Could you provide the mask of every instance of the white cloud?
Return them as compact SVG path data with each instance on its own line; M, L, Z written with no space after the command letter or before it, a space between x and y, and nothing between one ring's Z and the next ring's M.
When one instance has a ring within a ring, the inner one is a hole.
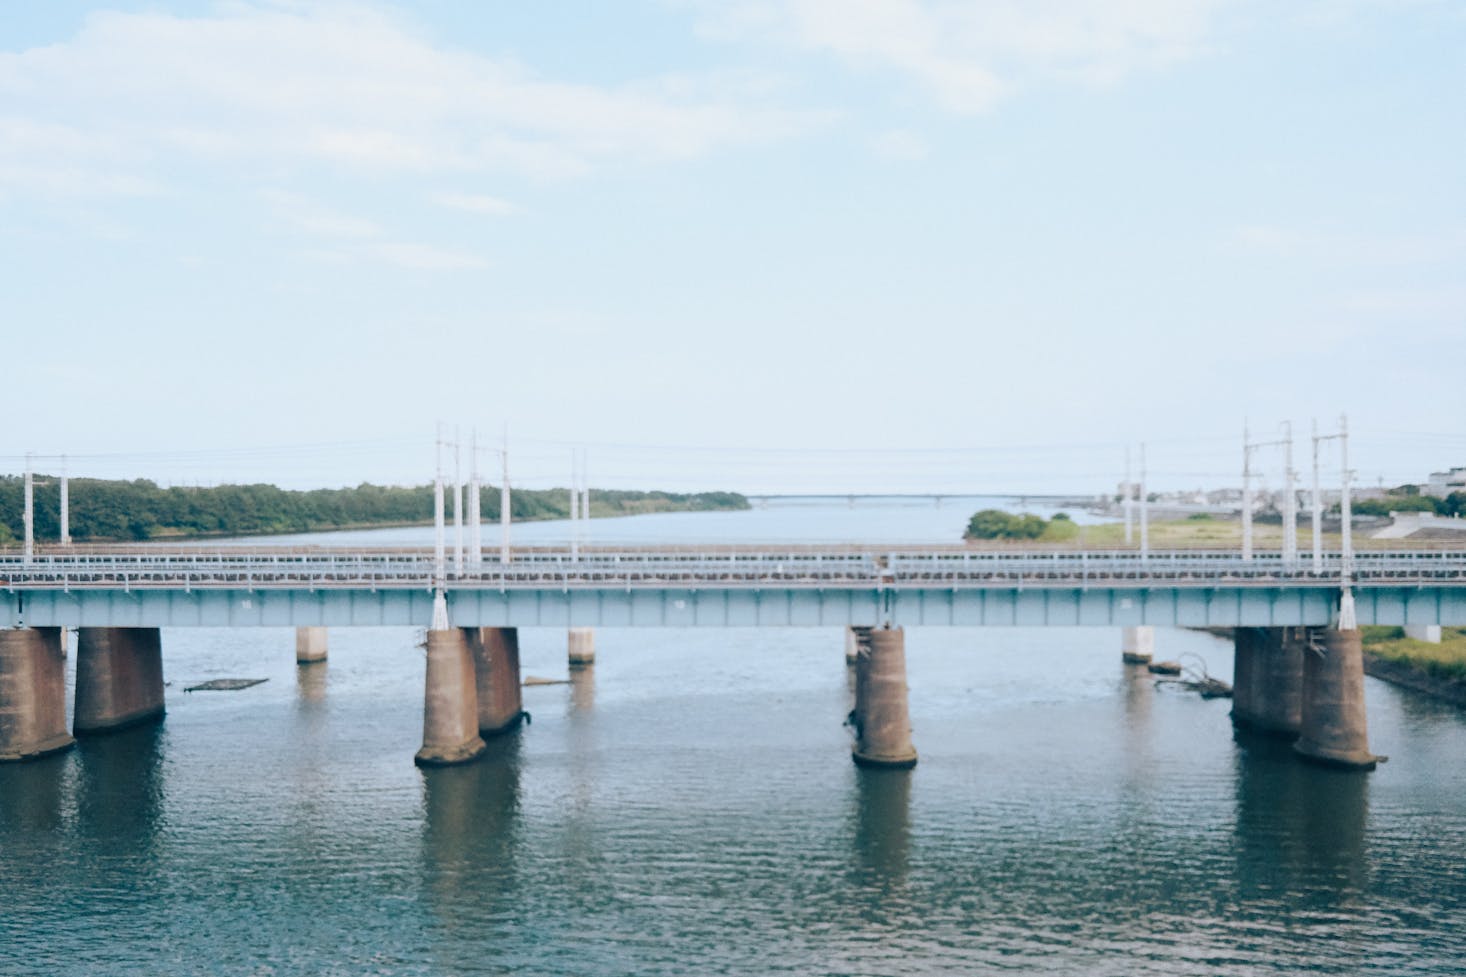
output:
M508 201L488 195L457 193L438 193L431 197L432 201L440 206L475 214L492 217L508 216L517 212L518 208Z
M113 13L93 13L77 36L61 44L0 54L0 99L8 112L0 122L0 168L10 182L47 183L36 174L61 162L88 169L101 188L144 185L176 159L288 168L315 165L356 172L413 174L506 171L547 178L578 174L610 161L679 159L796 130L795 116L761 106L745 86L731 96L693 79L649 80L618 86L562 83L537 77L518 65L436 45L376 7L344 2L317 5L233 3L206 17ZM51 179L48 190L67 193L69 184Z
M878 134L871 142L872 149L877 156L887 159L903 161L917 161L925 159L930 155L930 146L919 134L903 129L894 129Z
M480 269L488 267L489 263L481 257L470 253L421 243L391 242L372 245L365 249L364 253L383 262L404 268L416 270L445 271Z
M278 189L260 190L259 197L270 205L280 219L298 231L317 236L345 239L369 239L382 237L383 228L374 221L334 211L300 194Z
M1466 228L1426 234L1392 234L1291 227L1269 224L1251 224L1238 227L1232 233L1233 242L1241 250L1289 260L1320 260L1332 263L1358 265L1402 265L1415 266L1446 262L1458 262L1466 253Z
M756 39L832 54L858 67L896 71L912 78L948 109L960 113L981 112L1024 85L1040 79L1057 79L1092 85L1111 83L1135 72L1152 69L1194 56L1204 46L1215 12L1229 0L849 0L687 0L702 13L703 33L729 39Z

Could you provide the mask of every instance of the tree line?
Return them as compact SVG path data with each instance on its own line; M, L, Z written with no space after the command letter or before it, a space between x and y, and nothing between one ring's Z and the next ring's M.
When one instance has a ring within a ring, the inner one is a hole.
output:
M994 509L986 509L973 514L963 538L977 540L1030 540L1061 541L1069 539L1078 534L1078 527L1065 512L1056 513L1050 521L1030 513L1016 514Z
M163 537L257 535L432 523L435 499L432 486L384 486L364 483L353 488L288 490L269 484L233 484L210 487L162 487L144 478L130 481L74 478L69 481L69 527L73 541L144 540ZM734 492L676 493L652 491L598 490L593 493L591 511L596 516L668 511L748 509L746 497ZM517 521L565 518L569 513L568 489L514 490L511 517ZM60 511L58 478L39 475L34 492L35 537L39 541L55 541L59 536ZM0 475L0 544L23 538L24 477ZM484 520L499 520L500 492L486 486L481 498Z
M1426 512L1444 516L1466 516L1466 492L1455 491L1444 497L1418 494L1392 494L1387 498L1351 500L1351 509L1354 514L1361 515L1386 516L1391 512ZM1337 512L1339 507L1335 505L1332 509Z

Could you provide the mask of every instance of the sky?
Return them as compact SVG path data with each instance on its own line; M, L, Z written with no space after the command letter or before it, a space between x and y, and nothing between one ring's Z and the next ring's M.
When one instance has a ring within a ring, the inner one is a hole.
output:
M595 487L777 491L1091 492L1112 488L1145 441L1148 481L1158 488L1239 485L1245 428L1258 444L1295 432L1294 464L1308 480L1311 420L1332 434L1348 413L1349 461L1363 484L1413 482L1466 456L1466 5L1448 0L546 0L542 3L0 0L0 266L7 416L0 428L0 472L39 468L172 482L269 481L296 487L429 480L440 422L496 476L506 425L513 481L536 488L566 483L577 444ZM1283 448L1253 451L1255 468L1280 483ZM1323 443L1325 477L1338 481L1338 441Z

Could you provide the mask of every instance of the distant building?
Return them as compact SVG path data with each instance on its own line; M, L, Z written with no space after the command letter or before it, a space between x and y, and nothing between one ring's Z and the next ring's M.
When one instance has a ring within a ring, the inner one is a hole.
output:
M1456 491L1466 491L1466 467L1454 467L1444 472L1432 472L1429 476L1426 484L1422 489L1422 494L1443 498Z

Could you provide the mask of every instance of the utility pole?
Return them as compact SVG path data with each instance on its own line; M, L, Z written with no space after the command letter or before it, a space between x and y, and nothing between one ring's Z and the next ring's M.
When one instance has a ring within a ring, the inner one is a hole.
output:
M1125 475L1122 493L1122 504L1124 523L1124 541L1127 546L1133 542L1132 517L1132 499L1133 491L1131 461L1131 447L1127 444L1125 450Z
M583 526L583 539L588 542L590 534L590 495L588 471L588 460L587 449L582 448L580 453L581 499L580 509Z
M1139 448L1139 459L1140 465L1138 491L1139 495L1139 515L1141 555L1142 561L1147 560L1149 555L1148 514L1148 502L1146 486L1147 473L1146 468L1146 442L1141 442Z
M1252 448L1247 424L1244 421L1244 457L1242 477L1243 481L1242 496L1242 560L1251 562L1253 555L1252 498L1250 461Z
M32 454L28 452L26 456L26 467L24 479L24 547L23 552L24 562L30 563L34 555L34 479Z
M1322 504L1319 473L1319 447L1321 439L1318 433L1317 419L1313 418L1311 426L1312 432L1312 470L1311 503L1312 553L1313 572L1319 575L1322 571Z
M483 554L481 499L481 478L478 467L479 451L477 441L477 431L475 427L471 433L470 482L468 504L469 521L471 528L471 544L469 556L470 566L474 571L481 570Z
M1341 555L1343 563L1342 571L1347 578L1352 573L1353 565L1351 486L1354 473L1349 467L1348 456L1348 436L1347 415L1341 414L1339 431L1341 475L1341 522L1342 542Z
M578 506L579 508L578 451L572 447L572 467L570 487L570 547L572 560L577 560L579 555L578 537L579 529Z
M66 455L61 455L60 489L59 536L61 545L69 545L71 542L69 524L69 484Z
M442 436L442 426L440 422L437 429L437 438L435 444L434 514L435 538L434 550L435 564L435 586L440 593L446 578L444 477L443 472L442 451L444 444Z
M454 426L453 456L454 470L454 515L455 533L454 562L455 574L463 575L465 559L464 514L464 485L461 472L461 440L458 427Z
M1327 435L1317 435L1317 424L1315 419L1313 439L1313 517L1315 524L1313 561L1315 572L1322 572L1322 561L1319 525L1322 507L1319 485L1319 443L1336 439L1340 441L1340 476L1341 482L1340 505L1341 530L1340 595L1339 618L1337 626L1340 630L1354 630L1357 625L1352 589L1353 557L1351 491L1351 484L1354 474L1349 468L1347 414L1341 414L1338 433Z
M1287 466L1291 472L1291 425L1288 426L1288 438L1269 442L1251 443L1248 427L1244 424L1243 500L1242 507L1243 534L1242 545L1242 560L1249 561L1253 560L1254 540L1252 511L1254 499L1251 480L1253 474L1251 464L1252 452L1260 448L1268 447L1283 446L1287 449ZM1285 477L1285 481L1291 493L1291 477ZM1287 542L1285 530L1284 555L1286 559ZM1285 519L1287 510L1291 508L1291 504L1285 503ZM1294 544L1296 557L1296 529Z
M508 430L507 422L504 427L501 457L502 465L500 509L501 540L500 545L500 562L505 565L511 562L510 530L511 526L511 495L509 475Z
M1297 536L1297 513L1295 483L1296 474L1292 462L1293 435L1291 421L1285 421L1283 425L1285 434L1283 443L1284 449L1284 499L1283 522L1284 526L1283 555L1284 566L1290 570L1294 568L1298 559Z

